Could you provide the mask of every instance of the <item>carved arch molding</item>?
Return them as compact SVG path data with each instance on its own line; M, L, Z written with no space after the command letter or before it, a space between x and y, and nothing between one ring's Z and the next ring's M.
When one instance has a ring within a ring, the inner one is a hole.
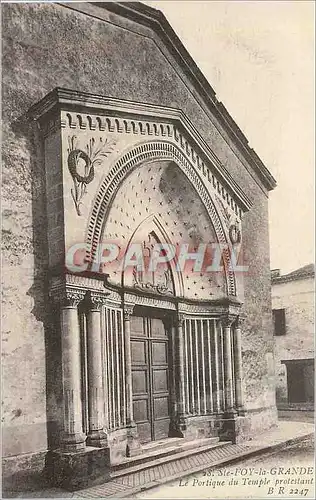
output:
M89 262L94 259L102 233L103 226L108 214L109 209L119 187L126 177L135 169L148 161L165 160L173 161L181 170L190 182L198 194L205 207L214 227L217 239L220 244L228 244L229 240L220 217L215 207L213 200L194 167L175 144L165 140L142 142L133 146L122 154L120 158L116 160L114 164L102 182L95 197L87 224L86 241L86 258ZM226 276L228 296L236 296L236 282L234 273L230 266L230 257L228 249L223 249L223 260Z

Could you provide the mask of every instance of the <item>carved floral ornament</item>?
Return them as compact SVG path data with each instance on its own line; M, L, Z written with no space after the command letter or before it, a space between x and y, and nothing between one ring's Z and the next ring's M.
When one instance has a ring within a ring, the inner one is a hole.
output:
M108 136L113 133L139 137L146 136L167 139L178 144L184 153L192 162L212 186L222 199L239 217L252 206L252 202L240 187L227 173L225 167L215 153L205 141L199 132L181 109L130 101L96 94L61 88L56 88L31 107L28 114L32 119L37 121L45 139L58 130L70 131L79 134L83 131L99 134L103 132ZM80 161L90 163L83 154ZM269 178L269 187L275 180ZM83 152L89 155L83 147Z
M241 241L241 232L238 221L236 223L231 225L229 229L229 234L230 240L233 245L239 244Z
M108 301L110 295L107 291L101 292L97 292L89 290L84 288L72 287L68 285L64 286L57 287L52 287L50 293L51 297L53 301L56 306L65 307L77 308L80 303L85 304L86 308L90 310L100 310Z
M80 135L80 130L87 130L105 133L108 137L114 133L117 134L152 136L158 136L162 138L168 138L169 141L177 143L183 153L195 166L205 180L216 193L216 195L221 201L221 210L222 206L227 214L242 216L242 210L234 198L219 179L215 172L212 172L207 164L198 153L190 140L174 125L148 120L144 120L140 121L123 118L96 116L81 114L67 113L62 121L62 127L68 129L76 129ZM103 159L111 153L113 149L100 151L96 139L91 140L95 142L91 150L89 143L84 149L79 149L71 144L68 151L69 154L68 161L69 170L74 180L74 187L72 195L75 198L76 210L80 212L81 197L85 194L87 185L93 180L95 161L101 163L103 154ZM218 165L219 161L205 143L204 145L207 149L212 161ZM85 163L85 172L82 176L78 171L78 162ZM107 138L103 147L110 146L110 142ZM74 138L76 141L76 136L69 136L70 143ZM98 141L102 142L102 138Z
M234 212L226 206L225 206L223 202L219 197L220 196L215 195L216 201L222 215L222 218L225 224L228 229L230 242L234 245L240 244L241 240L241 224L239 220L236 216Z
M113 151L116 142L112 141L107 138L103 139L101 136L98 141L94 138L91 138L86 145L86 151L78 148L78 140L76 136L71 136L67 138L69 143L68 154L68 168L73 180L73 188L71 189L71 193L78 216L81 216L80 206L82 203L82 199L87 192L87 185L91 183L94 179L95 173L95 168L101 165L104 159L108 157ZM81 167L83 171L80 170Z

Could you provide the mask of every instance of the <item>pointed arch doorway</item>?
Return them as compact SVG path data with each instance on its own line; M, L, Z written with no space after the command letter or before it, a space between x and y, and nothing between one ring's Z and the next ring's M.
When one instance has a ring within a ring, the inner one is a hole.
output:
M137 430L138 439L141 444L164 439L174 434L173 418L174 414L172 403L174 399L175 385L173 378L175 360L173 347L175 343L173 326L174 312L164 308L161 299L170 298L174 299L176 295L182 293L181 279L174 272L174 264L165 263L156 267L154 272L151 268L151 260L156 249L163 243L171 244L170 238L155 215L151 215L140 223L130 239L127 248L131 248L135 243L141 246L142 254L141 267L126 268L122 275L122 289L133 287L140 294L150 294L151 299L155 301L155 307L141 306L135 306L130 322L130 339L132 382L132 395L133 417Z
M126 408L127 420L110 422L113 434L125 424L127 432L127 457L140 450L138 443L146 443L170 437L183 437L199 435L209 436L217 432L215 422L223 416L225 410L227 415L235 414L232 402L235 383L232 368L232 333L231 326L237 310L228 297L231 283L225 271L211 274L196 271L192 263L177 273L175 261L171 261L161 271L158 267L154 273L146 266L142 268L132 265L127 273L125 265L122 270L122 259L111 263L107 285L112 295L108 307L116 300L114 307L122 309L125 325L113 336L110 330L117 326L110 323L109 331L113 338L121 337L125 352L122 367L127 382L126 391L120 391L120 400L117 406L115 387L121 387L120 374L111 356L111 345L104 347L108 366L114 367L114 375L110 373L106 383L108 388L111 416L115 407ZM145 257L149 258L152 247L155 243L166 243L181 247L187 244L191 252L197 252L200 243L211 245L221 241L221 235L210 205L200 196L192 182L175 162L168 160L155 160L142 163L133 169L122 179L111 200L100 224L102 241L116 242L123 252L123 265L129 248L138 243ZM224 325L221 320L228 312L232 312ZM224 364L228 368L224 375Z

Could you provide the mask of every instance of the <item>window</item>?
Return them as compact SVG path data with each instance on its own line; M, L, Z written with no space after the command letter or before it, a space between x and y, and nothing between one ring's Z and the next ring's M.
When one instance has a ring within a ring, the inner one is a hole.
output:
M273 312L274 330L274 335L277 336L285 335L286 331L285 314L285 309L275 309L271 312Z

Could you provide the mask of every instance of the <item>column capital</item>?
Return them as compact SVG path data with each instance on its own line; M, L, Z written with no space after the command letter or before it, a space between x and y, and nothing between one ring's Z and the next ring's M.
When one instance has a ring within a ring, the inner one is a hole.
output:
M184 323L186 317L184 313L177 313L174 317L174 322L175 326L182 328Z
M221 323L224 328L229 328L233 324L236 319L236 315L229 313L225 313L227 314L223 314L220 318Z
M125 304L123 310L124 321L130 321L133 314L134 309L135 305L133 304Z
M101 292L89 291L86 296L86 303L88 310L95 310L100 311L102 307L106 302L107 296Z
M246 319L246 316L244 315L239 315L236 317L235 324L235 328L241 329Z
M86 294L86 290L72 287L65 286L51 290L50 294L55 304L61 307L73 307L73 308L77 307L80 302L84 300Z

